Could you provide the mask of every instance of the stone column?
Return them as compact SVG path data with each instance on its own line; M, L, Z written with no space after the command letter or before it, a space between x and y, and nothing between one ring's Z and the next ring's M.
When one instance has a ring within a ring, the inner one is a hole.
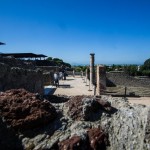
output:
M97 84L96 91L96 95L100 95L100 67L101 66L97 65L97 73L96 78L97 76L96 81L96 86Z
M86 86L87 86L88 74L88 69L87 68L85 74L85 78Z
M97 65L97 82L96 80L97 84L96 91L96 95L100 95L105 93L106 87L106 72L105 67L101 65Z
M91 89L94 83L94 55L96 54L92 53L90 55L90 85Z
M86 79L88 79L88 69L86 69L85 74Z

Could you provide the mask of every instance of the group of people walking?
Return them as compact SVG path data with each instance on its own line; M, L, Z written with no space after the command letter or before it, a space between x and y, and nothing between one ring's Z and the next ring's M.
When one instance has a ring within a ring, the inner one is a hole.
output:
M60 72L56 71L54 73L54 85L57 87L59 87L59 80L66 80L66 78L67 74L65 69L61 70Z

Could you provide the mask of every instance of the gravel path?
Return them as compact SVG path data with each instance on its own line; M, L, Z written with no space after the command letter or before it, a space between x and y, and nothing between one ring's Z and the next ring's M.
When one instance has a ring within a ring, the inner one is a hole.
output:
M89 81L87 81L87 85L86 83L83 77L82 79L81 76L76 76L75 78L71 76L68 76L66 80L60 80L59 83L60 86L58 87L54 93L54 95L58 95L56 94L63 95L73 96L80 95L94 95L94 92L92 88L91 87L92 91L89 91L89 86L86 86L89 85Z

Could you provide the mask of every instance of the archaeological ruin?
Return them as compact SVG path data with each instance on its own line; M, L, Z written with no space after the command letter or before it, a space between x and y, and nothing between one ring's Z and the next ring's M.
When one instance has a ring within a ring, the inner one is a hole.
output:
M54 72L59 71L60 68L53 63L45 60L45 55L40 55L28 53L28 57L26 53L18 55L0 55L0 136L0 150L22 149L27 150L101 150L150 150L150 106L129 103L128 98L134 92L135 96L145 94L143 90L140 94L136 88L150 89L150 82L148 79L144 80L140 80L129 76L121 72L110 72L108 73L103 65L98 65L95 67L94 53L90 53L90 65L82 75L74 76L68 71L67 80L60 80L60 87L56 88L54 85ZM45 86L50 86L51 87L55 87L56 91L60 91L63 93L44 95ZM76 95L68 95L66 94L68 90L73 91ZM124 95L124 88L127 87L126 98ZM73 85L65 86L65 85L73 83ZM115 95L120 95L120 97L115 97ZM79 89L81 83L82 85L81 89ZM30 56L32 58L28 60Z

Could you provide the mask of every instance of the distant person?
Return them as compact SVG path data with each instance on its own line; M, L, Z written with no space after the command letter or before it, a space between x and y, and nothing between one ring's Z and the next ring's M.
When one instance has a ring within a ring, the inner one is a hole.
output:
M63 72L59 72L59 79L62 80L64 75Z
M59 76L58 72L55 72L54 75L54 85L57 87L59 87Z
M65 66L62 66L62 71L64 79L63 77L63 79L66 80L66 77L67 75Z
M64 71L64 80L66 80L66 78L67 74L65 70Z
M75 77L75 71L73 69L73 77Z
M83 77L83 71L81 71L81 77Z
M62 73L62 80L64 80L64 78L65 68L63 64L60 68L60 72Z

